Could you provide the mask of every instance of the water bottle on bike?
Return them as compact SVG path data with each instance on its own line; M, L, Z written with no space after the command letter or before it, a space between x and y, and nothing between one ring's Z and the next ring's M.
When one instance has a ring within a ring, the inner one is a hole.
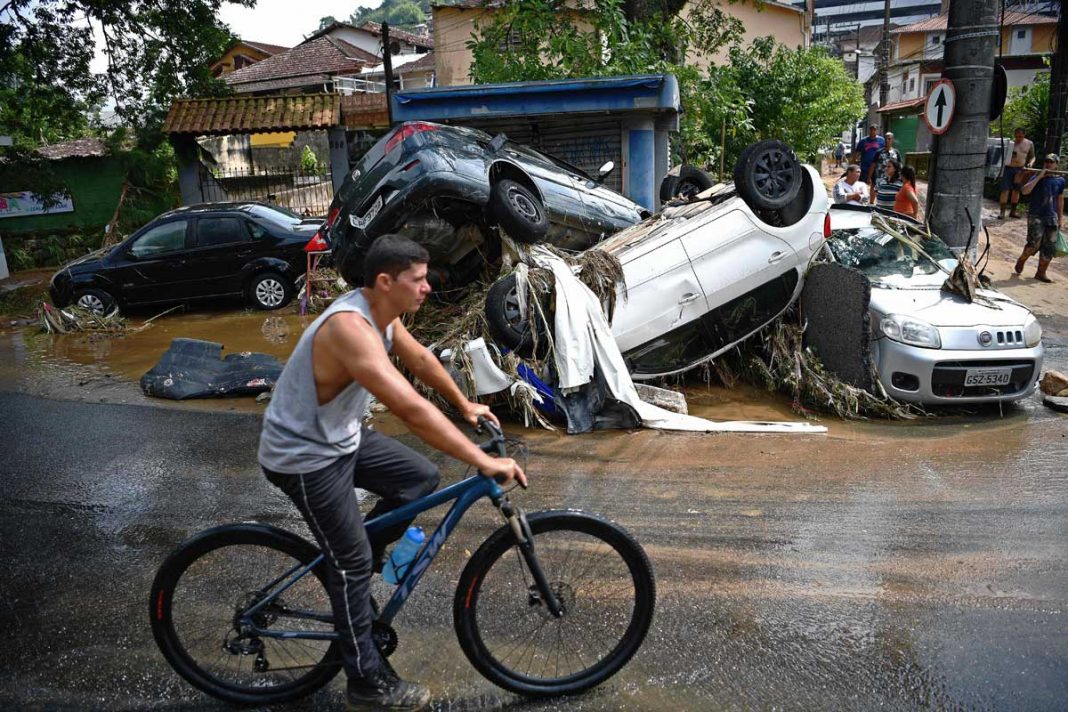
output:
M426 536L422 529L412 525L407 530L390 555L383 569L382 575L385 581L392 585L398 585L407 573L408 569L425 542Z

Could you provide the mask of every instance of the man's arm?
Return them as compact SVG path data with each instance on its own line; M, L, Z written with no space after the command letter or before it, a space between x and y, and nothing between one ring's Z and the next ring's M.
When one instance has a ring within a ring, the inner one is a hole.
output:
M1036 156L1033 142L1030 142L1027 156L1025 160L1025 166L1031 167L1035 160Z
M479 416L486 417L499 426L499 422L488 406L473 403L467 399L445 369L431 351L416 340L397 319L393 325L393 351L413 375L443 396L459 410L466 421L473 425L477 425Z
M1037 182L1045 176L1046 172L1045 168L1043 168L1029 181L1021 187L1020 192L1025 195L1029 195L1037 184Z
M486 476L502 475L509 481L514 478L524 485L527 481L522 469L513 459L492 457L483 452L471 441L436 407L419 394L390 361L380 337L363 317L354 313L342 313L333 316L322 325L316 337L316 348L325 347L331 357L344 367L349 376L361 384L397 416L423 441L448 455L473 466Z

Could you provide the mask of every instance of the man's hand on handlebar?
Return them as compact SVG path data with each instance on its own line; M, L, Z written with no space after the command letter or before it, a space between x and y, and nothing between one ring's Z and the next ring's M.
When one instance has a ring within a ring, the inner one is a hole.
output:
M461 408L462 415L465 421L476 428L480 426L479 418L484 418L490 421L500 429L500 422L487 405L469 402Z
M500 485L506 486L514 480L519 483L522 487L527 488L527 480L524 471L516 461L510 458L504 458L492 457L490 466L480 468L481 473L486 476L495 478Z

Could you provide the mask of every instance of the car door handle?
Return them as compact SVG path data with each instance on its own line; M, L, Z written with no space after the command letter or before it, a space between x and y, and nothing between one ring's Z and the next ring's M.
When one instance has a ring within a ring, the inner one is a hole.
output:
M776 263L780 261L785 257L786 253L783 251L776 251L771 254L768 259L768 263L772 264Z
M696 293L688 293L683 295L680 299L678 303L680 305L684 305L690 303L699 299L700 295Z

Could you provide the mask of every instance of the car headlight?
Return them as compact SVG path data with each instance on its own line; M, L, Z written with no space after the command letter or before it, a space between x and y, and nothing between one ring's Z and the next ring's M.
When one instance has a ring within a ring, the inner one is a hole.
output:
M882 319L879 326L882 333L889 338L895 341L920 347L937 349L941 347L940 337L937 328L923 321L903 315L889 314Z
M1027 347L1032 347L1036 346L1040 343L1042 335L1042 330L1038 321L1031 315L1025 324L1024 331L1024 340Z

